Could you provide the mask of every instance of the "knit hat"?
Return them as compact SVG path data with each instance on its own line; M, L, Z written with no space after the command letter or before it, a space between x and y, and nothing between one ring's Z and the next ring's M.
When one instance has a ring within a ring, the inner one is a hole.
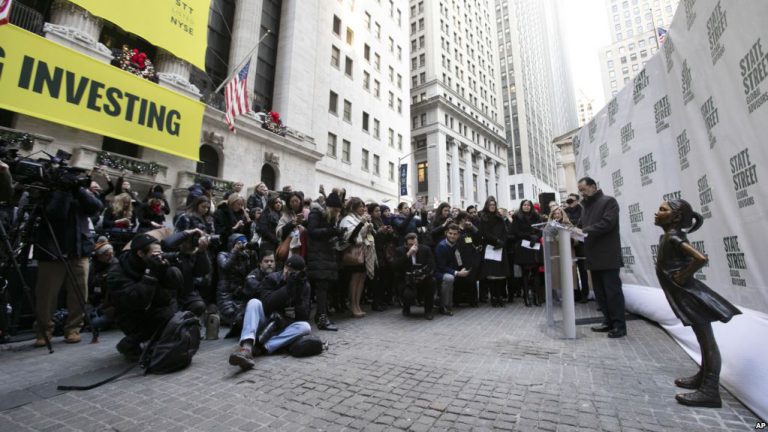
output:
M213 187L211 180L207 179L202 179L200 182L201 187L205 190L208 191L210 191Z
M94 253L97 255L101 255L113 251L113 247L105 236L100 236L97 240L95 247Z
M343 206L341 201L337 193L335 192L331 192L327 197L325 201L326 208L327 207L338 208L342 208Z
M304 270L306 265L304 259L299 255L292 255L286 261L285 265L293 270L300 271Z
M135 252L141 250L150 245L154 243L158 243L159 241L158 239L148 234L139 234L132 239L130 248L132 252Z

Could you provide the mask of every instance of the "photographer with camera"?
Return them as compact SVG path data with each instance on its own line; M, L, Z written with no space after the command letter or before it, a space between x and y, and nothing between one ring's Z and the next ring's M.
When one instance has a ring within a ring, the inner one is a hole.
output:
M217 289L217 305L222 323L230 325L236 320L239 310L245 299L244 292L247 277L255 265L255 258L252 259L248 247L247 237L243 234L235 233L229 237L227 245L228 251L218 253L217 260L219 272L219 277Z
M97 239L94 252L90 261L88 281L89 302L95 310L91 314L91 324L101 330L108 328L114 323L114 310L109 303L107 284L107 275L110 268L118 260L115 256L113 246L106 237L102 236Z
M309 314L309 295L310 289L305 272L305 261L300 255L293 255L286 261L283 271L272 273L264 279L257 289L258 299L252 299L247 304L243 321L243 327L238 347L229 357L229 364L245 370L252 368L255 364L253 359L256 355L273 353L281 348L289 345L303 336L310 334L311 328L308 322ZM294 322L289 324L282 311L291 304L294 308Z
M126 335L116 346L117 351L129 358L137 358L141 353L141 343L150 339L156 330L164 326L177 310L176 293L183 289L184 277L180 269L171 265L164 259L161 247L157 238L145 233L137 235L132 239L129 250L124 251L119 255L118 262L111 266L107 279L111 302L115 308L117 325Z
M212 266L208 251L210 241L208 235L200 229L190 229L178 232L164 238L161 242L161 246L164 252L163 257L170 265L179 269L183 278L183 283L177 294L177 299L179 310L190 311L199 318L205 313L206 305L200 293L201 288L209 283ZM160 231L166 230L151 231L150 234Z
M66 343L76 343L80 341L79 333L84 315L83 304L87 297L87 278L89 271L89 257L94 249L90 217L103 209L101 201L86 188L91 183L89 178L76 176L73 172L60 168L58 172L57 188L50 191L43 206L44 217L50 223L50 227L42 226L36 232L34 257L38 262L38 275L35 289L36 305L36 315L38 320L36 347L46 346L46 342L42 331L47 332L50 339L53 328L51 317L61 286L67 289L67 307L69 314L64 330ZM71 269L74 281L67 269L67 265Z
M403 306L402 312L404 316L410 316L410 308L417 296L423 302L425 312L424 316L428 321L433 319L432 311L434 298L434 284L433 275L435 267L434 256L430 248L418 243L418 237L416 233L408 233L405 237L405 245L396 249L395 268L399 270L398 274L399 278L398 283L400 287Z

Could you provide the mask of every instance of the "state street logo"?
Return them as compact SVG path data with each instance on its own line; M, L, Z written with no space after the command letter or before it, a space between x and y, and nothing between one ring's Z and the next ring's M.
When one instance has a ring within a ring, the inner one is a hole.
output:
M681 191L677 190L679 191L675 191L667 193L663 195L663 200L665 201L669 201L675 199L682 199L682 196Z
M605 167L607 164L607 159L609 155L609 149L607 143L602 143L599 148L600 156L600 164L601 168Z
M710 206L713 202L713 195L712 190L708 183L707 175L705 175L698 179L697 184L700 202L701 209L701 213L704 219L712 218L712 214Z
M729 236L723 238L723 242L732 285L746 287L746 280L742 277L741 272L742 270L746 271L747 269L745 254L741 251L737 236Z
M755 204L755 200L754 196L750 195L749 191L751 187L758 184L757 165L750 159L749 148L745 148L730 158L731 173L733 174L733 183L739 208L743 208L751 206Z
M710 52L712 59L713 65L723 56L725 49L720 40L727 27L727 22L726 11L721 6L719 1L707 21L707 29Z
M675 48L671 35L668 35L662 46L662 49L666 63L667 73L669 73L674 66L674 62L673 55Z
M575 135L572 142L574 154L577 158L580 152L580 145L581 147L580 141L580 137L579 135Z
M651 175L656 172L657 166L653 153L650 153L643 156L639 159L640 172L641 180L641 186L647 186L653 182Z
M621 138L622 153L625 153L631 150L631 142L634 138L635 133L631 122L629 122L621 128L620 132Z
M762 106L768 99L768 93L761 90L760 85L768 76L768 57L763 50L760 37L758 38L744 57L740 61L739 63L748 110L750 114Z
M707 255L705 243L702 239L698 241L690 241L691 246L699 251L706 256ZM694 274L694 278L702 281L706 281L707 279L706 275L703 270L709 267L709 262L706 262L703 267Z
M608 105L608 116L609 126L614 124L615 122L615 118L619 108L618 101L615 97Z
M668 119L671 115L671 108L667 94L654 104L654 109L656 129L657 134L666 129L670 126Z
M684 0L684 7L686 20L687 30L690 30L694 22L696 17L696 13L694 9L696 0Z
M690 166L686 156L690 153L690 142L687 136L687 129L684 129L676 138L678 150L678 154L680 163L681 171L686 169Z
M622 174L620 168L619 170L612 172L612 177L613 193L615 197L621 196L621 189L624 183Z
M590 143L594 142L594 138L596 133L597 126L595 121L593 120L589 122L588 127L588 132Z
M635 104L639 103L644 97L643 90L648 86L649 82L649 78L647 74L645 68L638 73L633 80L634 87L633 88L633 99Z
M719 122L718 110L714 103L713 98L709 97L705 103L701 107L701 112L707 129L709 142L710 142L710 149L714 147L717 141L717 140L712 130Z
M651 254L653 261L653 262L655 266L657 262L658 250L658 244L653 244L651 245L650 246Z
M633 268L635 264L635 258L632 252L631 246L622 246L621 248L623 264L624 264L623 270L627 273L634 273Z
M692 87L692 76L690 67L689 67L686 59L683 62L681 79L682 85L682 92L684 107L688 103L694 99L694 95Z
M632 233L641 232L641 227L640 225L644 220L642 211L639 203L634 203L629 205L629 216Z

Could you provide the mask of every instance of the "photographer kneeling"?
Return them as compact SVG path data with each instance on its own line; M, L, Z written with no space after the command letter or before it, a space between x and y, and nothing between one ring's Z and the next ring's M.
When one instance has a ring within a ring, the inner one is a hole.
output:
M286 261L283 271L273 273L266 277L258 287L257 295L260 299L252 299L247 304L245 312L239 346L229 357L229 364L240 367L246 371L255 365L253 357L260 354L270 354L292 343L303 336L310 334L311 329L308 322L310 306L309 301L310 286L306 278L304 259L298 255L293 255ZM287 320L280 314L287 306L294 306L294 322L286 326Z
M156 330L164 326L177 310L176 293L183 287L184 277L179 269L170 265L163 257L162 250L157 238L146 234L140 234L132 239L130 249L121 253L117 262L111 268L107 277L112 303L115 308L117 325L126 335L116 346L118 351L129 358L138 357L142 352L140 344L150 339Z
M202 317L206 309L206 305L200 293L200 287L206 284L212 271L212 265L207 251L209 244L208 235L200 229L190 229L183 231L177 232L163 239L161 243L162 249L167 252L163 255L170 265L179 269L183 277L183 284L177 294L177 301L180 310L189 311L198 317Z

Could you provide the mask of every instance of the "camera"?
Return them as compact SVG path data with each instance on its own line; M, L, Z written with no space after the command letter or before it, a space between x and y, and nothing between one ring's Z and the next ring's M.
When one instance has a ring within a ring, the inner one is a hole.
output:
M566 201L567 205L568 203L569 205L574 203L575 201L576 200L572 198L568 198Z
M214 235L212 234L205 237L208 239L209 247L215 248L219 247L221 243L221 239L220 235ZM201 234L195 232L189 239L189 241L196 245L201 237Z
M180 252L165 252L161 254L162 258L170 263L172 263L178 260L179 258Z
M405 273L406 281L407 285L414 285L419 283L423 281L428 275L426 266L422 264L417 264L413 266L413 270Z
M35 159L19 156L19 148L12 147L13 142L0 138L0 159L9 166L9 170L14 180L24 185L32 186L38 189L50 190L77 191L80 187L89 188L91 180L85 169L68 166L68 162L73 155L62 150L58 150L55 156L44 152L48 158L41 158Z

